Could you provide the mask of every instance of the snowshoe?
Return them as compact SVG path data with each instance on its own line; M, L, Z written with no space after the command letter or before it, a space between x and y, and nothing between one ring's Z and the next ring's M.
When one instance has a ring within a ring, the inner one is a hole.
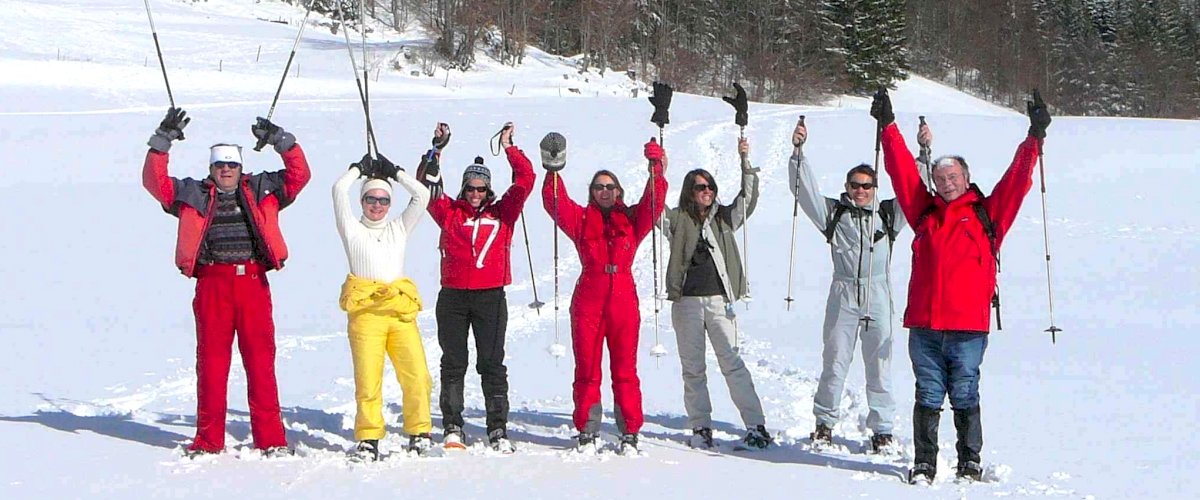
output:
M495 429L488 433L489 444L493 450L502 454L511 454L515 452L515 448L511 441L507 437L506 431L503 429Z
M964 479L977 482L982 481L983 471L980 463L972 461L968 461L957 466L956 477L959 479Z
M932 464L918 463L908 472L908 483L914 485L919 484L923 484L927 485L932 484L936 475L936 466Z
M634 433L626 433L621 436L618 450L618 454L624 456L637 456L641 453L638 448L638 435Z
M446 427L443 439L443 447L447 450L465 450L467 447L465 443L465 436L461 428L457 426L452 425Z
M434 442L430 433L421 433L423 434L411 435L406 451L419 456L423 456L429 454L430 451L434 449Z
M764 425L758 425L753 428L749 429L746 436L742 439L747 449L755 449L760 450L768 448L774 441L767 431Z
M378 440L371 439L360 441L354 450L349 453L350 460L357 462L372 462L380 460L379 444Z
M710 450L715 448L715 446L712 435L712 429L707 427L694 428L688 443L689 447L696 449Z

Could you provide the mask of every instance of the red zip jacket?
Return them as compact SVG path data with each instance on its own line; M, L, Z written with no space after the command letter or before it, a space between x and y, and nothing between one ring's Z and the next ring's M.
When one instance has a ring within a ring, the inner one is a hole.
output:
M213 204L216 198L216 185L208 179L198 180L190 178L179 179L168 175L169 154L148 150L143 169L143 185L165 210L179 219L175 258L175 264L185 276L194 277L200 248L213 214ZM242 176L239 187L239 194L251 214L252 229L259 241L267 259L268 269L281 269L289 254L279 226L278 212L292 203L312 177L303 151L298 144L282 154L285 170Z
M970 190L952 202L946 202L942 197L929 194L921 178L915 161L894 122L884 129L882 139L886 171L892 179L899 205L914 231L912 268L904 326L908 328L967 331L986 333L990 331L990 303L996 285L997 269L990 242L972 205L979 201L987 212L996 232L996 253L1016 217L1024 198L1032 186L1032 175L1039 151L1039 141L1030 135L1018 148L1011 164L990 195L985 198L973 183Z
M429 202L428 211L441 229L439 244L441 252L441 285L446 288L473 290L488 289L506 286L512 282L510 253L514 227L533 188L535 177L530 161L517 146L509 146L506 150L508 161L513 170L513 183L499 200L487 201L477 210L465 200L451 198L443 193Z

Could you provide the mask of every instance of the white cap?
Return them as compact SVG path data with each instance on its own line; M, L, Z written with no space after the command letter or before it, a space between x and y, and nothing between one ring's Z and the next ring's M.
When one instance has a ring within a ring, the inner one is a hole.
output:
M210 149L210 165L220 162L226 162L242 164L241 146L229 144L215 144Z
M385 191L390 198L393 193L392 187L389 181L382 179L373 178L363 182L361 190L361 197L365 197L370 190L379 189Z

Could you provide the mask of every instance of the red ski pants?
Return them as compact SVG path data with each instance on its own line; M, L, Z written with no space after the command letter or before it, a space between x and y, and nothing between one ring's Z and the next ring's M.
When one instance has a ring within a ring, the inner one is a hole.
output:
M589 279L582 277L573 297L571 309L572 344L575 361L573 392L574 407L573 420L578 431L585 432L598 432L602 414L600 389L602 374L603 344L607 342L610 361L611 376L618 430L623 433L638 433L643 423L642 397L636 363L640 323L636 290L631 276L619 276L626 279L614 279L609 286L593 286L599 282L609 282L609 275L599 279Z
M224 448L227 387L235 332L247 379L251 429L255 447L263 449L287 445L282 423L275 374L275 344L271 294L262 264L250 263L245 265L222 264L206 265L198 269L195 297L193 302L197 336L196 364L197 384L197 426L195 439L189 449L219 452Z

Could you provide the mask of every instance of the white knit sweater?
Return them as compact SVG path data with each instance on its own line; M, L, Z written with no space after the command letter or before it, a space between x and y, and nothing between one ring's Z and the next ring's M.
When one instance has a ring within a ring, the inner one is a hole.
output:
M403 171L398 171L394 180L412 196L400 217L391 220L371 221L364 216L358 219L354 217L351 206L350 188L361 175L360 170L356 167L348 170L335 184L332 191L336 225L349 261L350 273L357 277L389 283L404 277L404 263L407 238L425 212L430 198L430 191L418 181Z

